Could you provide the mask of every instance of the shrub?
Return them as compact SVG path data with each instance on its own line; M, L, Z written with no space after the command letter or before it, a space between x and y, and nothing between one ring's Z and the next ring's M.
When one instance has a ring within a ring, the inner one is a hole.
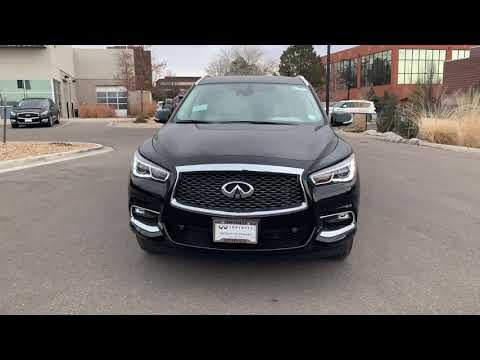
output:
M156 109L156 104L152 102L153 103L145 103L143 109L143 114L148 117L152 117L155 115ZM136 116L141 114L140 104L138 103L136 104L129 104L129 115L134 116Z
M419 128L419 133L418 137L431 142L472 147L480 147L480 91L473 88L466 92L455 96L455 104L452 108L443 102L438 103L433 111L420 110L415 113L416 118Z
M104 118L115 117L115 111L107 105L95 104L82 104L79 108L79 116L82 118Z
M376 106L378 115L377 118L377 131L382 132L392 131L395 129L395 125L398 120L398 108L399 100L397 96L386 91L385 91L384 95L379 99Z
M153 117L155 115L156 109L157 108L155 103L149 103L144 105L144 111L145 115L149 117Z
M133 122L138 123L146 123L147 121L147 120L144 115L140 114L138 116L137 114L135 121Z

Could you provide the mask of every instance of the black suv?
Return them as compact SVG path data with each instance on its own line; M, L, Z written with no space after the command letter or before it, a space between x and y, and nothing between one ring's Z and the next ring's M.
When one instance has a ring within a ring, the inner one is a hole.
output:
M323 257L346 258L350 252L357 226L359 199L359 177L354 154L350 145L336 135L328 122L315 91L303 77L261 76L229 76L225 77L204 77L193 86L173 113L166 109L158 110L156 120L167 123L135 151L132 163L129 190L130 224L142 249L148 252L159 252L169 247L184 247L223 251L253 251L260 252L298 250L316 251Z
M24 125L37 124L51 127L55 123L59 123L59 109L51 99L47 98L27 98L20 101L15 108L10 111L10 120L12 128L16 128L20 125Z

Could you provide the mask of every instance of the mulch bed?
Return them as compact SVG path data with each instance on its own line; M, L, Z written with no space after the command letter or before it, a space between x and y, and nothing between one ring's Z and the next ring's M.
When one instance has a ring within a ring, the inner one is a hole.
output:
M42 155L49 154L66 152L91 147L91 144L80 144L58 143L53 142L51 143L11 143L7 142L6 144L0 143L0 161L19 159L32 157Z

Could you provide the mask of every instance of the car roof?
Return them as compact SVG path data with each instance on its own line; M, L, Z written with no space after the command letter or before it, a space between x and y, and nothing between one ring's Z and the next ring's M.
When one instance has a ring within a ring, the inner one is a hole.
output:
M207 76L199 80L198 84L201 85L202 84L225 83L263 83L286 84L301 85L305 85L304 81L299 77L275 76L229 76L211 77Z
M372 101L360 99L358 100L341 100L336 102L363 102L372 103Z

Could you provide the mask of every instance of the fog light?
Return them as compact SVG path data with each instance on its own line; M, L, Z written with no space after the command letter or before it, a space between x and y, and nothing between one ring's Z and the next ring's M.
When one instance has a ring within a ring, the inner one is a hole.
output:
M145 209L134 207L133 210L134 213L138 215L142 215L141 216L145 215L146 212Z
M139 207L135 206L132 206L131 212L131 216L135 219L141 222L141 223L153 226L158 224L158 219L159 213L154 211Z
M41 119L42 122L48 122L48 119Z
M350 225L353 221L353 212L349 211L348 212L344 212L330 215L322 217L323 219L323 225L325 229L330 230L334 230Z
M322 224L322 228L320 232L316 237L316 241L329 243L338 241L346 237L350 233L355 230L356 226L355 215L353 211L348 211L329 215L321 216Z

